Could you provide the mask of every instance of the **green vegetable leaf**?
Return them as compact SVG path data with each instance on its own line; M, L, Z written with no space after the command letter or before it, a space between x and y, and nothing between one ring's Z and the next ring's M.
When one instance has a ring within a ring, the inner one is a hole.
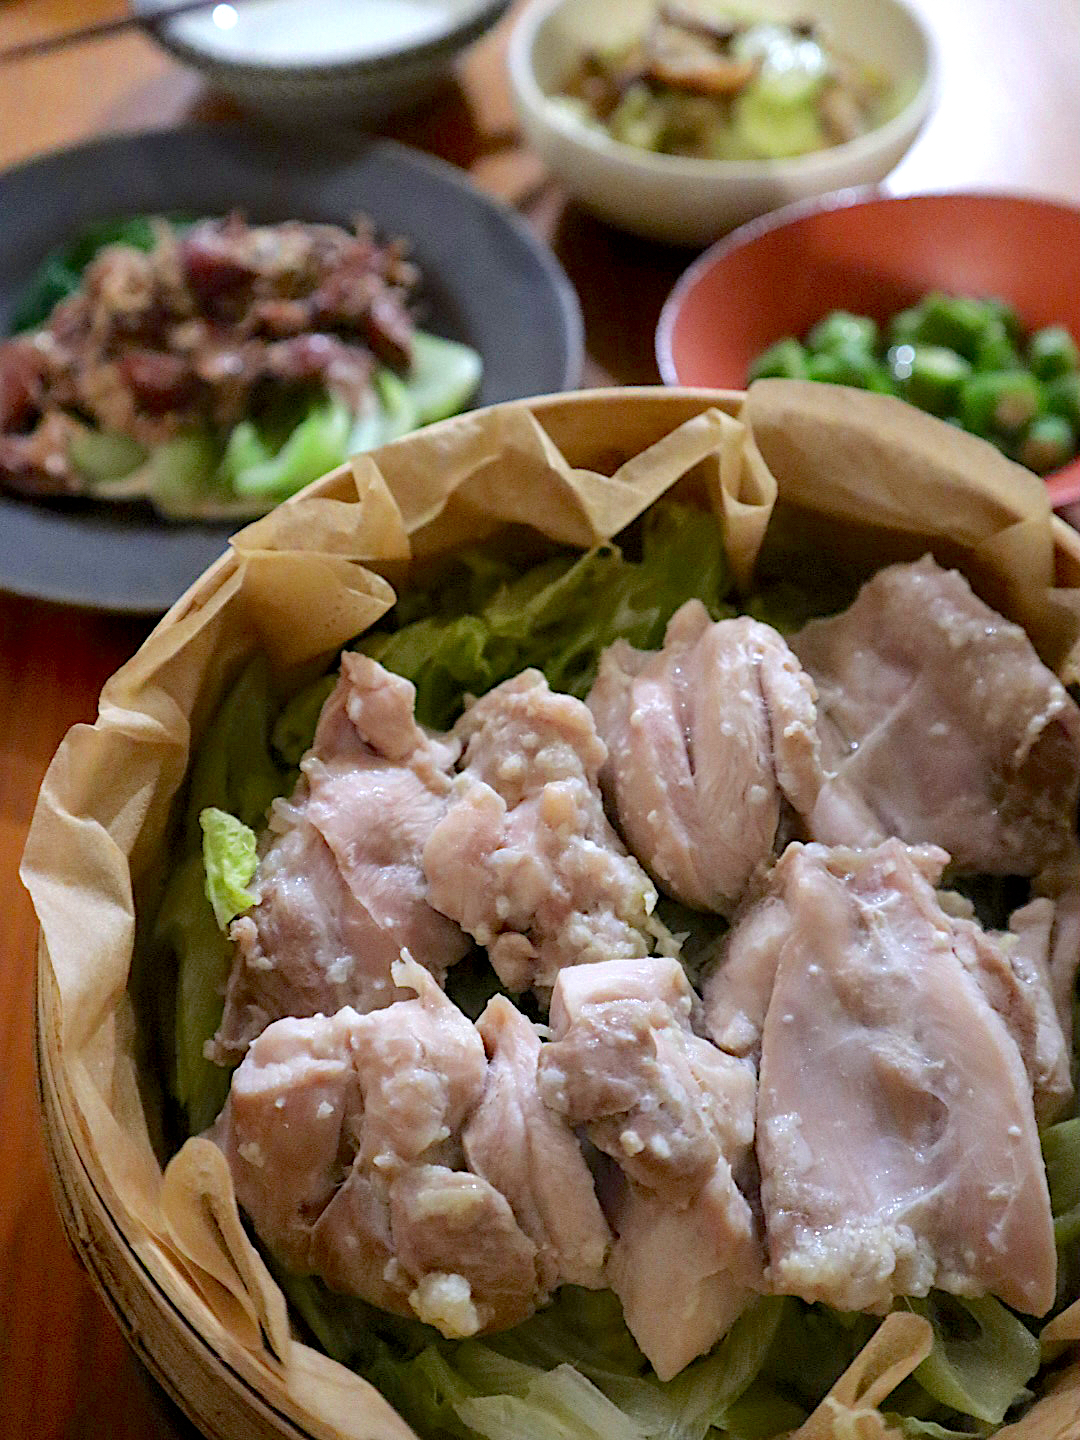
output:
M174 1071L172 1079L175 1096L184 1110L189 1134L197 1134L211 1124L224 1105L231 1073L204 1057L204 1044L213 1036L221 1020L224 989L231 963L232 947L220 928L206 895L202 855L197 853L189 855L173 872L159 908L153 939L153 949L175 955L177 971L173 1045Z
M145 463L148 457L146 449L124 434L99 431L87 428L75 436L69 445L69 457L73 465L90 483L105 486L110 482L120 480Z
M933 1351L914 1371L915 1379L929 1395L960 1413L991 1424L1000 1424L1010 1406L1022 1395L1029 1380L1037 1373L1040 1362L1040 1343L1027 1327L995 1298L962 1299L934 1291L926 1300L908 1299L905 1304L931 1321L934 1331Z
M1073 1118L1049 1127L1042 1136L1042 1145L1051 1197L1056 1241L1060 1251L1080 1242L1080 1118Z
M270 802L290 787L293 773L275 763L270 747L270 734L277 708L271 689L267 661L260 656L245 667L225 697L200 741L191 777L186 818L185 841L189 849L202 846L200 816L204 809L215 808L235 815L244 825L255 828L264 823Z
M458 1414L458 1405L474 1397L475 1392L461 1376L449 1358L436 1346L432 1345L413 1358L404 1362L393 1361L385 1352L368 1370L369 1377L419 1434L445 1440L476 1440L477 1432Z
M772 1386L762 1382L754 1382L743 1394L728 1407L724 1417L723 1432L737 1440L769 1440L773 1437L797 1429L808 1416L805 1409L780 1395Z
M593 681L601 651L620 636L641 649L658 647L670 616L688 599L701 598L714 618L733 613L725 601L731 586L719 527L693 506L668 501L653 508L640 528L640 559L631 559L611 543L582 554L559 554L515 576L472 555L459 557L445 575L436 577L427 593L427 613L419 613L397 628L375 630L362 640L359 648L416 685L417 713L422 723L444 728L455 720L467 693L480 694L524 668L540 667L553 688L584 697Z
M91 494L112 500L149 500L159 512L169 518L187 518L221 506L224 498L215 488L214 479L218 464L219 447L207 431L192 431L156 446L149 452L142 451L144 461L121 471L124 447L116 443L125 438L89 431L72 444L72 459L85 476Z
M261 436L253 420L247 419L236 424L229 433L222 459L220 472L227 485L233 486L238 475L254 468L266 465L274 459L274 452Z
M674 1412L672 1423L660 1433L664 1440L700 1440L712 1426L724 1426L728 1410L760 1372L776 1335L786 1304L784 1297L762 1297L740 1315L726 1335L708 1356L693 1363L663 1387Z
M144 214L124 219L111 219L95 223L82 230L74 239L47 255L18 298L11 319L12 333L38 328L46 322L57 304L78 289L85 269L101 249L110 244L124 244L148 252L157 240L151 217ZM173 224L181 227L191 223L191 217L184 215L165 216Z
M807 1413L814 1409L863 1348L880 1323L876 1317L855 1312L841 1312L821 1304L809 1305L790 1297L782 1312L773 1342L763 1365L760 1378L786 1399L803 1407Z
M353 421L349 411L340 400L330 399L317 402L291 432L276 454L269 458L265 443L259 451L256 447L253 427L235 443L231 470L227 476L236 495L249 498L262 497L280 499L292 494L343 462L347 453L347 444Z
M200 822L203 833L203 852L206 880L206 892L219 927L224 931L233 919L255 903L255 897L246 888L254 876L256 865L256 837L254 832L231 814L215 808L207 808L200 813Z
M484 365L479 354L469 346L418 330L412 336L412 365L403 380L414 405L418 424L422 425L446 418L459 412L467 405L479 386Z
M488 1440L647 1440L647 1434L590 1381L570 1365L561 1365L550 1371L537 1374L523 1396L503 1394L468 1398L457 1401L455 1408L460 1417L478 1434Z
M337 683L336 674L321 677L301 690L283 707L273 727L271 744L274 752L289 768L298 766L303 755L312 745L319 716L323 706Z
M911 1440L970 1440L971 1431L948 1427L936 1422L908 1415L892 1414L886 1413L886 1419L897 1426Z
M416 403L405 382L387 368L379 367L374 373L373 382L382 412L381 430L379 443L384 444L401 437L415 429L419 423L419 413Z

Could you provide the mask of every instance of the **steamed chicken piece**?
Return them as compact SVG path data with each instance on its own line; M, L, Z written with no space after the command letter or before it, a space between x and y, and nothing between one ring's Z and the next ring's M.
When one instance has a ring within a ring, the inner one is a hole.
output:
M1071 1017L1058 1013L1049 961L1054 906L1047 900L1037 901L1014 914L1008 935L988 935L970 919L970 907L951 894L938 896L950 908L941 918L949 926L953 950L1005 1023L1017 1045L1031 1081L1036 1114L1041 1126L1059 1117L1072 1095L1069 1062L1071 1050ZM736 926L717 947L723 962L713 968L704 988L709 1035L727 1053L756 1060L760 1054L761 1034L772 993L777 955L788 933L790 918L784 899L771 886L741 913ZM907 852L911 862L930 884L938 882L949 857L936 847L914 847Z
M550 988L562 967L610 958L644 956L650 949L649 917L656 900L655 890L636 860L626 852L605 816L596 777L607 755L586 705L570 696L551 692L541 672L528 670L490 691L467 711L455 728L455 736L465 745L461 772L455 780L448 810L429 838L422 857L430 902L486 947L500 979L509 991Z
M253 885L258 903L230 928L236 948L223 1019L213 1047L219 1060L235 1060L272 1019L334 1012L348 1005L363 1013L389 1004L397 997L390 970L404 949L439 977L468 951L468 940L456 925L429 905L420 861L424 844L445 811L457 746L423 732L413 717L414 688L367 657L344 653L341 678L322 710L312 749L301 763L302 777L290 801L277 801L271 815L269 844L263 851Z
M412 1286L408 1303L418 1317L450 1338L462 1338L508 1327L527 1319L549 1294L537 1283L537 1249L519 1226L505 1197L486 1181L470 1173L438 1166L412 1167L393 1182L390 1192L391 1223L397 1262L390 1267L394 1279Z
M969 918L970 906L960 901L964 914L956 913L958 896L938 894L950 907L942 919L949 925L953 950L1005 1023L1020 1052L1032 1086L1035 1111L1040 1127L1060 1117L1073 1095L1070 1071L1072 1015L1058 1011L1050 966L1051 936L1055 906L1048 900L1035 901L1013 915L1008 935L988 935ZM717 947L723 962L712 969L704 990L710 1036L727 1053L756 1060L760 1054L761 1034L772 993L777 954L787 935L790 919L785 902L771 887L743 911L735 928ZM938 882L949 857L933 846L911 848L908 858L931 884Z
M550 1288L563 1281L592 1288L600 1287L611 1235L597 1198L592 1177L578 1141L566 1120L544 1105L537 1090L537 1070L542 1044L536 1027L502 995L493 998L476 1024L490 1059L483 1099L464 1130L463 1146L471 1170L488 1181L507 1198L524 1231L537 1246L541 1285Z
M1029 1082L1017 1044L988 999L966 948L971 940L941 908L932 886L948 856L891 840L865 852L792 844L770 878L767 924L755 905L732 930L726 956L706 986L706 1014L713 1037L760 1035L757 1149L772 1288L847 1309L887 1308L897 1295L925 1295L932 1286L963 1295L993 1294L1026 1313L1043 1314L1054 1299L1056 1264L1051 1214ZM764 974L773 974L763 1012Z
M771 863L788 804L803 817L811 812L823 777L819 761L814 687L781 637L769 627L746 617L712 623L702 603L689 601L671 619L661 652L640 652L621 640L605 652L588 703L610 756L600 776L608 804L628 845L664 891L691 907L729 915L755 874Z
M464 1169L460 1132L483 1098L488 1075L484 1046L477 1031L420 965L408 960L394 965L394 983L417 996L363 1016L347 1008L333 1016L278 1020L255 1040L233 1078L231 1095L214 1133L230 1162L238 1199L264 1242L292 1271L320 1274L330 1286L400 1314L418 1316L450 1336L465 1336L515 1323L530 1314L548 1293L539 1276L537 1247L517 1222L507 1198L484 1179Z
M354 1134L363 1108L351 1060L351 1038L360 1016L347 1007L334 1016L278 1020L263 1030L232 1077L229 1099L211 1134L228 1158L239 1203L250 1215L260 1236L288 1268L302 1274L310 1270L311 1227L333 1197L347 1170L341 1155L343 1137Z
M603 962L563 970L553 993L549 1019L553 1040L543 1048L539 1063L540 1091L545 1103L576 1125L586 1125L593 1144L616 1160L631 1178L678 1204L697 1194L721 1157L734 1165L746 1156L753 1141L754 1075L751 1067L733 1059L693 1031L695 996L680 963L668 957L649 957L637 960Z
M1000 938L1008 967L1003 986L1005 1005L995 1004L1020 1044L1022 1056L1033 1084L1036 1116L1041 1128L1063 1117L1074 1096L1071 1071L1072 1025L1071 1002L1058 1007L1052 967L1056 929L1060 938L1059 908L1049 897L1037 897L1010 917L1008 934ZM1022 1036L1011 1019L1018 1009L1025 1012ZM1072 984L1075 980L1076 957L1072 965ZM1067 926L1065 910L1060 913Z
M1073 1041L1073 1005L1080 965L1080 865L1074 856L1067 861L1048 870L1038 877L1035 887L1040 897L1049 899L1054 907L1046 959L1056 1011L1071 1052Z
M941 569L929 555L916 563L889 566L866 583L851 608L836 617L809 622L790 644L817 684L824 763L831 773L813 810L812 837L827 844L871 845L888 836L942 845L963 872L1033 875L1075 846L1080 769L1080 711L1051 671L1042 664L1025 633L981 602L958 572Z
M1032 1087L1035 1115L1040 1128L1061 1117L1072 1098L1070 1042L1055 1007L1049 960L1055 906L1047 899L1037 899L1012 913L1007 932L985 932L975 920L971 903L950 891L937 891L938 899L948 914L954 953L975 979L990 1005L1001 1017L1018 1048Z
M584 1125L591 1142L614 1159L620 1171L614 1221L617 1234L606 1277L621 1300L627 1324L660 1378L669 1378L714 1344L725 1332L761 1282L761 1254L753 1214L736 1181L747 1172L754 1131L754 1075L751 1067L720 1052L692 1029L693 993L679 964L670 958L657 957L574 966L561 971L553 991L550 1021L554 1040L543 1047L539 1063L540 1094L547 1105L574 1125Z
M620 1298L626 1323L660 1379L669 1380L723 1337L756 1293L764 1288L761 1248L754 1216L725 1165L717 1165L708 1183L687 1205L678 1208L652 1191L628 1181L622 1182L613 1219L618 1235L607 1269L607 1283Z

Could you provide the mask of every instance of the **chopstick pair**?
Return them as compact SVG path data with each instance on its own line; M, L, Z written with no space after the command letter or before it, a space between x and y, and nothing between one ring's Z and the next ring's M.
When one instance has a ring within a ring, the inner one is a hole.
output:
M154 30L169 19L195 11L214 8L220 0L176 0L148 14L131 13L16 44L0 51L0 65L46 55L73 44L101 39L135 28Z

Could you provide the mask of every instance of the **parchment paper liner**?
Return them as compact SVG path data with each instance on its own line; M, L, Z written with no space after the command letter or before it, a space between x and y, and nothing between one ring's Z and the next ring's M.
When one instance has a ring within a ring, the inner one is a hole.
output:
M624 390L505 405L445 422L344 467L233 538L231 555L207 572L103 690L97 723L72 729L44 778L21 871L36 906L56 995L52 1044L74 1099L77 1148L137 1255L214 1348L253 1350L264 1372L263 1395L320 1434L399 1440L413 1434L373 1387L290 1337L282 1295L242 1230L226 1165L209 1142L190 1141L163 1178L139 1084L129 981L138 897L167 867L170 809L185 774L191 745L246 656L262 648L283 681L299 680L385 613L409 564L519 524L581 548L611 536L679 481L695 485L725 522L729 557L740 587L748 588L773 510L770 535L801 534L823 550L856 552L869 567L931 548L946 562L959 563L985 598L1025 624L1043 658L1071 682L1080 670L1080 546L1063 556L1064 527L1051 516L1042 483L980 442L887 398L792 382L768 380L748 393ZM800 1432L800 1440L880 1436L887 1429L873 1408L926 1354L929 1327L916 1316L892 1316ZM1022 1420L1002 1433L1016 1440L1080 1437L1080 1362ZM1080 1338L1080 1311L1073 1305L1046 1334L1054 1354ZM572 468L563 453L590 456L594 469Z

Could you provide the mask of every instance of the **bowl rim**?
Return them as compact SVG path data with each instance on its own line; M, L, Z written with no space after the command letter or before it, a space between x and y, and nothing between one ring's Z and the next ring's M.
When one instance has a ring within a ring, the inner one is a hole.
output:
M155 20L156 6L146 0L131 0L140 25L153 41L202 71L269 83L295 84L302 81L338 81L349 78L388 79L387 67L417 66L423 63L434 63L465 47L492 27L510 7L514 0L479 0L463 16L447 25L428 39L415 43L404 41L369 55L338 59L309 59L293 63L269 58L240 60L205 49L172 34L168 18Z
M893 194L880 185L850 187L799 200L749 220L716 241L695 258L681 274L661 307L654 338L654 354L663 385L679 387L690 383L679 376L674 355L674 331L685 300L706 273L727 256L756 242L762 236L822 213L837 213L856 207L879 204L912 203L958 199L990 204L1015 203L1060 212L1080 222L1080 207L1061 198L1020 189L979 188L918 191L901 195ZM1043 478L1054 508L1080 501L1080 455Z
M532 54L539 29L556 12L580 0L528 0L511 29L506 52L508 78L520 108L567 142L603 161L622 167L627 173L673 181L760 181L764 179L812 178L819 173L826 175L839 163L855 163L914 137L925 122L940 91L940 65L935 38L909 0L871 0L874 6L888 6L908 19L922 46L921 76L913 94L895 115L852 140L794 157L753 160L727 160L645 151L613 139L600 129L588 127L560 110L537 82Z

